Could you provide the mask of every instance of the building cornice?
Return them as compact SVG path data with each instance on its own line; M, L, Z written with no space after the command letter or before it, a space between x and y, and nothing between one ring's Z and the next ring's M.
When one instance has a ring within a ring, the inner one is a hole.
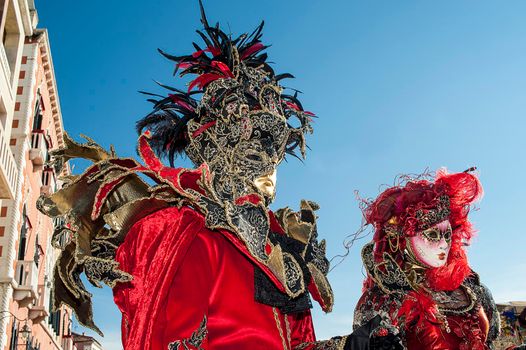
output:
M38 43L41 55L47 87L49 94L54 125L58 141L58 146L61 147L64 145L64 129L62 116L55 74L47 29L36 29L34 34L38 35Z

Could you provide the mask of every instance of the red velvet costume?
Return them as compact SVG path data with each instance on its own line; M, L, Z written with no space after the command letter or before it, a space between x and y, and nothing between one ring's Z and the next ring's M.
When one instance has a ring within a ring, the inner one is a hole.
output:
M167 349L167 344L191 338L192 333L198 330L205 316L207 333L201 344L202 349L291 349L302 343L314 341L314 332L309 311L293 315L285 315L276 308L256 302L254 298L254 274L255 264L238 248L231 241L229 235L207 229L202 215L187 207L162 209L135 224L118 250L116 258L121 268L134 276L131 286L121 285L115 288L115 301L123 313L123 342L125 349Z
M240 237L230 230L222 229L211 230L207 225L207 217L198 210L196 194L203 193L211 180L206 164L196 170L168 168L162 165L152 152L146 136L139 138L141 156L147 166L131 160L115 158L99 161L73 183L50 197L42 197L40 209L52 215L63 208L62 198L79 198L78 193L96 193L95 198L87 197L89 204L77 199L73 208L91 213L89 225L76 224L71 217L59 234L75 234L64 250L56 267L56 288L55 303L68 301L76 310L80 322L98 331L92 320L90 295L82 292L84 287L77 276L80 258L84 259L84 272L90 282L103 281L114 288L115 301L122 312L122 339L125 350L153 349L350 349L346 337L336 337L327 341L316 342L310 312L309 291L327 312L332 305L332 295L326 277L319 269L325 270L324 248L316 243L314 203L304 201L298 214L287 209L279 211L279 219L268 211L270 237L265 248L270 257L272 252L295 253L275 240L276 236L304 249L290 263L301 262L303 271L298 270L295 276L280 275L273 271L274 263L262 263L254 257ZM71 155L87 152L94 144L80 145L66 137L67 148L62 151ZM287 297L288 283L301 275L303 291L293 298ZM137 173L144 173L160 183L157 187L138 182ZM261 197L249 196L237 202L240 207L257 205ZM91 257L81 257L84 242L95 234L90 242ZM361 344L356 350L368 345L369 335L367 328L365 336L350 338ZM113 254L113 243L120 235L118 229L127 233ZM194 207L182 204L191 198L196 202ZM98 148L99 158L105 158L108 154ZM108 226L116 232L112 235L102 226ZM92 181L100 176L107 177L104 181ZM307 241L309 245L296 241L294 237ZM156 197L148 197L149 193L157 193ZM104 214L104 222L96 219ZM182 205L167 205L174 201ZM109 253L114 255L109 259L104 258ZM305 252L313 248L318 252Z
M362 256L368 275L364 285L364 292L355 310L355 327L377 314L385 314L390 320L390 327L399 330L405 346L410 350L466 350L470 349L488 350L499 331L499 316L490 293L469 267L462 242L468 242L474 232L467 218L469 207L483 192L477 177L467 172L452 175L441 170L434 181L420 179L410 180L406 184L388 189L366 207L364 214L367 222L375 226L374 241L363 248ZM452 230L449 254L445 265L434 268L424 265L412 252L408 242L412 236L445 221L451 224Z
M389 314L392 321L392 327L402 327L403 341L408 350L416 349L431 350L448 350L489 349L489 345L497 334L498 328L497 319L492 319L493 325L487 317L494 317L496 310L492 310L491 300L485 300L490 308L487 313L482 305L475 306L472 310L456 315L446 315L444 319L440 319L435 316L436 310L436 305L428 300L418 300L418 304L410 304L414 314L414 318L422 317L420 324L414 320L407 325L400 312L402 301L396 296L387 296L374 287L367 290L362 296L358 303L355 313L355 324L360 325L363 316L369 317L379 313ZM445 323L449 329L443 328ZM427 309L421 305L427 305Z
M449 350L453 349L468 350L472 349L477 350L488 349L487 345L481 345L486 342L489 329L489 323L486 314L482 308L478 308L475 312L463 315L447 315L447 321L451 328L450 332L445 331L439 326L433 327L429 327L419 335L418 332L408 332L406 339L407 349L413 349Z

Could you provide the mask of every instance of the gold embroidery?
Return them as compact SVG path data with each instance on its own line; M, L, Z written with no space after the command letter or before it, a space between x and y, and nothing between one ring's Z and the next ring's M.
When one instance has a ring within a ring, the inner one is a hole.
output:
M274 308L272 308L276 326L279 332L280 337L282 341L283 349L286 350L288 349L285 337L284 336L283 331L280 320L279 319L279 315L277 309L273 307Z
M289 322L288 318L288 314L287 316L285 313L284 318L285 323L287 338L290 349L292 347L291 338L291 331Z

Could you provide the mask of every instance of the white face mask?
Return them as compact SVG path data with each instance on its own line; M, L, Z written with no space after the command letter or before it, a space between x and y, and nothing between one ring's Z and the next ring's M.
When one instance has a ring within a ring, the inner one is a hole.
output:
M418 232L415 236L407 238L407 244L417 261L430 268L436 268L444 266L446 264L451 245L451 238L452 230L448 219L423 231Z

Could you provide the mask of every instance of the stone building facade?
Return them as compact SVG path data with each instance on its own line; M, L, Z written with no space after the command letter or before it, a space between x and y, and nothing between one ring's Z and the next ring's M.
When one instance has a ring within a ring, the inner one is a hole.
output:
M59 349L70 350L75 349L71 332L72 311L63 307L54 313L50 307L53 266L60 252L51 246L51 239L56 223L38 212L35 202L41 193L50 193L62 185L59 178L62 174L57 174L46 165L49 150L62 146L63 125L47 31L37 28L38 17L33 0L0 0L1 19L0 26L0 36L2 40L0 47L0 350L28 349Z

